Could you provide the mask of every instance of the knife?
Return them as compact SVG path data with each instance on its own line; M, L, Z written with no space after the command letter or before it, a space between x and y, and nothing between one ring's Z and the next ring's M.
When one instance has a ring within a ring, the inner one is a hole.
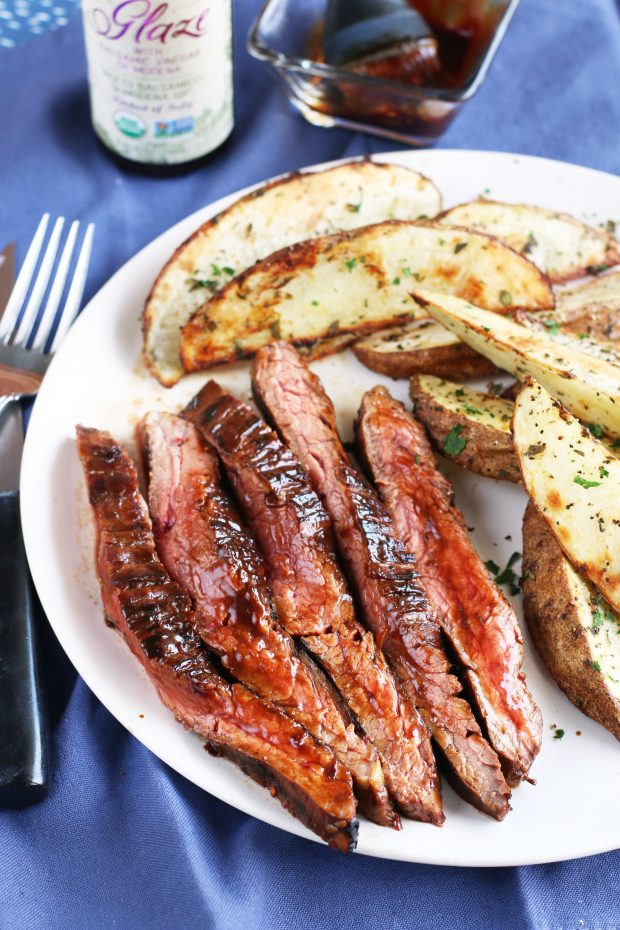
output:
M48 754L47 749L47 730L37 666L34 608L34 595L23 544L19 508L19 475L23 443L22 409L18 403L12 403L3 414L0 423L0 808L28 805L40 799L47 793ZM0 313L3 309L14 282L13 249L10 245L0 256Z

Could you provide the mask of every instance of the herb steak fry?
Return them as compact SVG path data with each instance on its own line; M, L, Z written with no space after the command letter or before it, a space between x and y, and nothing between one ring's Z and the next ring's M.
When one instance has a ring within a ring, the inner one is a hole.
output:
M403 690L419 710L447 764L456 789L483 812L501 820L508 811L510 790L503 776L498 757L483 736L467 702L460 695L460 683L450 672L437 621L430 608L410 555L396 535L388 514L373 491L352 467L337 433L334 409L318 378L311 372L293 348L279 341L261 349L255 359L253 376L255 392L274 420L276 427L300 459L333 521L340 552L367 622L387 656ZM429 778L435 777L429 762Z
M383 809L387 794L376 749L356 732L353 723L345 719L322 675L313 670L278 623L258 551L221 486L218 462L193 424L180 417L164 413L148 413L140 425L139 436L149 476L149 503L158 551L168 572L188 593L194 602L196 628L207 646L217 654L226 671L260 696L277 704L329 748L350 771L361 808L371 819L384 823Z
M440 819L436 807L419 788L424 786L426 763L420 752L420 744L426 740L425 729L414 708L398 691L382 652L377 648L373 636L358 623L352 601L335 556L333 534L329 518L298 460L251 407L222 390L213 380L204 387L185 411L218 453L244 514L259 544L281 622L291 635L298 638L329 674L361 726L379 752L386 783L398 808L409 817L436 822Z
M268 787L291 813L335 848L345 851L355 848L358 826L349 774L328 749L315 741L303 727L288 718L280 709L258 698L241 685L227 683L217 672L193 627L192 604L183 590L167 574L157 554L146 505L140 493L135 466L124 450L107 433L79 426L77 430L78 451L82 463L96 528L96 565L99 576L106 619L119 630L153 682L161 698L181 723L204 739L210 752L232 760L256 781Z

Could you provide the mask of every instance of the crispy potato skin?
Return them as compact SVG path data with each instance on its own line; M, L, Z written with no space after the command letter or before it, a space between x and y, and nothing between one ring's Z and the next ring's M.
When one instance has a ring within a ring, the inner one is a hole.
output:
M425 425L436 451L470 471L483 476L510 481L516 483L520 482L521 476L514 450L512 438L510 433L486 425L462 413L449 410L427 391L422 388L419 377L413 376L410 385L410 393L417 418ZM446 454L444 443L450 431L458 426L462 427L458 435L468 442L461 453L455 456Z
M568 561L537 507L530 501L526 510L523 523L523 591L525 618L538 651L552 677L574 705L609 731L620 741L620 704L606 689L604 676L592 669L590 648L580 618L575 595L569 584L567 572Z
M495 374L498 370L492 363L463 343L455 343L444 346L438 346L422 349L385 352L377 351L372 347L371 340L365 339L353 344L352 350L360 362L373 371L393 378L409 378L416 374L431 374L441 377L449 378L457 375L462 380L470 380Z

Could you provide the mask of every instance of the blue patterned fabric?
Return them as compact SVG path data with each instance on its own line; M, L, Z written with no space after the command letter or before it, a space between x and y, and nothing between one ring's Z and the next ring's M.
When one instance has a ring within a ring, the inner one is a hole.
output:
M65 26L78 8L78 0L0 0L0 48L12 48L28 41L33 37Z
M528 868L477 870L416 866L342 855L262 825L202 792L169 769L118 725L79 679L42 620L43 654L51 711L53 782L48 800L27 810L0 814L0 930L62 930L215 928L219 930L323 930L620 930L620 852L568 863ZM342 131L312 128L294 114L265 68L248 57L243 42L259 0L235 0L237 126L229 142L201 170L165 181L121 170L100 147L90 129L80 17L15 49L0 47L2 135L0 139L0 245L15 239L20 260L44 209L97 223L87 297L146 242L197 207L262 178L323 160L393 148L392 144ZM620 171L620 25L615 0L523 0L483 90L465 108L442 140L441 146L508 150L553 157L615 172ZM593 819L606 816L596 802L596 771L582 801L591 806ZM36 8L44 10L69 10L68 0L46 8L41 0ZM19 0L0 2L19 17Z

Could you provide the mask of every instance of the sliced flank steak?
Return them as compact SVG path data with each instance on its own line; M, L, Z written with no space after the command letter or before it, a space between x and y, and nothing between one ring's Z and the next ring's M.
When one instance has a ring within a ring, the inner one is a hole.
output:
M472 544L462 515L453 504L453 489L449 480L437 470L435 457L422 425L382 387L376 387L363 397L357 428L359 449L393 522L397 533L416 560L416 567L432 607L455 653L488 739L499 756L508 783L514 786L526 777L540 748L542 733L541 714L528 689L521 668L523 659L522 638L515 612L494 581Z
M400 694L381 650L377 649L373 636L357 621L353 603L336 559L333 534L329 519L305 472L291 451L249 405L224 392L213 380L202 389L185 411L218 453L245 518L261 549L269 582L282 624L319 662L332 679L354 716L378 751L388 789L399 809L407 816L437 823L443 819L434 792L428 793L425 776L427 761L421 754L421 744L427 744L424 726L410 702Z
M276 341L260 350L254 361L253 380L256 396L268 411L279 432L302 463L333 522L341 556L366 621L389 660L400 685L421 714L446 763L456 789L477 808L500 820L509 810L510 790L503 776L497 755L484 738L468 704L460 694L461 685L450 671L437 620L428 603L411 556L396 535L390 517L373 490L352 467L337 432L334 409L321 384L291 345Z
M385 823L385 809L390 807L378 756L372 744L357 733L351 720L346 719L325 678L299 651L277 620L260 555L222 487L218 462L194 425L183 418L165 413L147 413L138 430L149 479L148 499L158 551L166 570L187 592L194 602L196 629L208 647L217 654L224 668L235 678L263 698L275 703L329 748L351 773L360 808L371 819Z
M228 758L259 783L267 786L287 809L332 846L345 851L355 848L358 827L350 776L328 748L316 742L305 729L272 704L262 701L243 686L226 682L216 670L193 626L193 607L186 593L170 578L157 555L150 518L139 488L135 466L125 451L107 433L78 426L77 441L96 529L96 560L106 620L120 631L130 648L145 669L163 701L182 724L202 737L212 753Z

